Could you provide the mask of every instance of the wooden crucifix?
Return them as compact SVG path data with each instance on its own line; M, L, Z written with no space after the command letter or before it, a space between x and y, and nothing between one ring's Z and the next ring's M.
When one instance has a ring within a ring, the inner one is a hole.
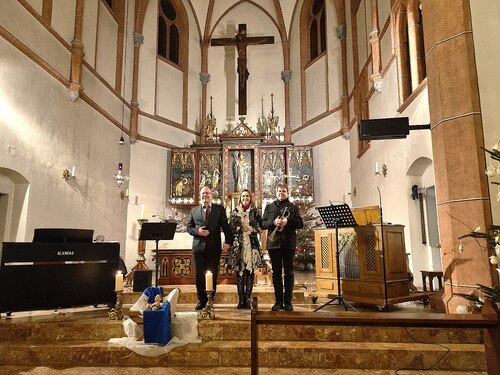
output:
M249 75L247 67L247 45L274 44L274 36L250 37L246 36L247 31L246 24L238 24L238 32L233 38L216 38L211 40L211 46L236 46L238 55L237 60L238 86L238 109L239 115L247 115L247 94L246 85Z

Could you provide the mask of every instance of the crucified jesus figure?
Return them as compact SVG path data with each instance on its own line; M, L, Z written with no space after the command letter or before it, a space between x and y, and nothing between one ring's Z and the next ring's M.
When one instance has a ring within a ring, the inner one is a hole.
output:
M241 88L245 88L249 75L250 74L247 67L246 61L246 49L248 42L244 41L246 34L246 28L238 32L235 37L234 37L238 55L237 62L237 71L239 79L239 83Z
M239 104L239 115L245 115L247 110L246 105L247 98L246 85L249 76L249 72L247 68L247 46L251 45L274 44L274 36L248 37L245 23L239 25L238 33L233 38L215 38L211 40L211 46L235 46L238 54L237 61Z

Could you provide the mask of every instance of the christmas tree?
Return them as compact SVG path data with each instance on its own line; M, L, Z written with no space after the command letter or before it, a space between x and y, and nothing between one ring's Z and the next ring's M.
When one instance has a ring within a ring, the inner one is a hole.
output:
M315 236L314 229L321 227L323 223L321 219L315 210L315 203L311 201L295 201L294 203L299 207L301 215L303 219L304 225L303 229L297 230L297 244L294 261L294 268L298 270L314 270L315 264Z

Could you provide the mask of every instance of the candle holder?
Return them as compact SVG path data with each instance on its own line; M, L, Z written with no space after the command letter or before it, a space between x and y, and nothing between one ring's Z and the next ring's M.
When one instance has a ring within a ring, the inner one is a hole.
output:
M122 320L123 318L122 305L122 298L123 290L117 290L115 291L116 295L116 302L115 307L110 310L108 314L110 320Z
M200 311L199 315L200 319L209 319L213 320L215 319L215 315L213 307L213 300L212 296L213 290L207 290L204 292L206 292L208 300L206 306Z

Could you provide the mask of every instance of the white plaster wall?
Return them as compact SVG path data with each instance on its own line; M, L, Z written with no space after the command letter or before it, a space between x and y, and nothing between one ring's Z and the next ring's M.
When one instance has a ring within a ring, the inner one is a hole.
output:
M18 240L31 241L35 227L69 227L94 229L96 234L103 234L107 240L117 240L124 244L126 203L120 200L119 190L111 176L117 167L117 150L114 146L119 138L119 131L84 102L80 100L73 103L68 100L67 89L4 39L0 37L0 53L2 57L0 67L0 127L2 135L0 139L0 167L11 169L25 177L30 184L27 222L24 238ZM62 170L74 166L76 170L76 179L65 182L62 178ZM14 155L8 153L9 147L16 150ZM125 150L124 159L128 161L128 154Z
M361 0L357 13L356 12L357 30L358 53L359 71L362 70L367 60L369 52L368 51L369 46L368 41L368 35L371 30L370 28L367 28L368 22L370 19L368 12L370 8L370 4L365 0Z
M393 55L392 36L392 29L389 27L386 31L383 36L380 40L381 62L382 69L388 64L389 60L392 56Z
M144 41L139 50L139 62L138 98L140 110L150 114L155 114L156 76L157 54L157 28L158 6L158 1L154 0L149 2L146 10L143 28ZM135 13L131 12L129 17L133 20ZM131 30L129 38L133 41Z
M192 144L192 141L196 138L194 134L188 133L183 130L151 119L151 118L143 116L139 116L138 127L141 135L163 142L174 145L177 147L187 147Z
M307 121L323 113L327 110L327 80L326 57L324 56L308 66L305 72L306 91Z
M390 16L391 6L391 0L379 0L377 1L378 9L378 14L379 26L380 30L382 29L387 20Z
M188 106L187 104L188 114L187 124L188 128L199 130L200 126L199 126L201 119L201 100L202 86L199 78L199 74L201 70L201 50L200 31L195 22L195 18L190 7L186 5L189 22L189 56L188 79Z
M299 127L302 123L302 119L301 84L300 50L300 41L299 37L300 25L300 9L302 5L302 1L299 1L294 14L290 30L289 43L290 41L290 69L292 73L291 79L289 84L290 106L290 124L292 129Z
M330 204L331 201L345 202L351 206L351 198L349 194L351 190L350 161L349 141L339 137L313 148L314 176L314 190L316 206L324 206Z
M332 3L326 1L327 21L327 30L332 30L332 32L327 34L327 46L328 90L328 109L335 108L341 104L342 90L342 61L341 42L336 35L336 29L338 25L336 13Z
M97 45L96 50L96 71L113 87L115 86L116 68L117 43L118 29L118 24L105 5L99 1L98 20Z
M125 260L128 269L134 266L137 255L138 233L139 228L137 220L141 212L141 205L145 204L145 217L151 221L159 221L151 216L158 214L163 214L167 193L167 186L169 178L169 165L168 161L170 150L161 147L139 141L131 147L130 179L129 186L129 206L127 218L127 227L126 256ZM151 260L152 256L149 251L146 255L148 265L151 269L155 269Z
M43 4L43 0L27 0L27 2L37 13L41 15L42 13Z
M17 1L0 1L0 25L22 42L31 50L65 78L69 78L70 64L70 51L65 47L43 26ZM29 28L24 26L29 24Z
M313 142L329 136L333 133L339 130L341 126L341 111L337 111L330 115L321 119L310 125L294 133L292 137L292 141L296 144L305 145L309 144Z
M130 111L128 107L124 105L120 98L114 95L110 95L109 88L89 70L88 70L85 65L82 68L82 83L86 95L87 95L117 121L122 124L127 128L129 127Z
M348 91L350 95L354 86L355 80L352 62L353 60L353 44L352 29L352 25L350 9L351 5L350 6L351 0L346 0L345 9L346 9L345 13L346 19L346 45L347 67L347 71ZM354 102L351 99L350 103ZM350 113L353 113L350 108Z
M52 11L51 26L70 46L74 36L74 27L76 7L76 0L53 0L52 5Z
M84 4L83 13L82 38L82 42L84 46L84 59L90 66L95 67L96 46L97 36L97 32L98 8L101 1L99 0L87 0Z
M157 79L156 98L157 102L156 109L156 114L163 117L181 124L182 120L183 80L183 72L177 68L159 59L158 58L157 67Z
M474 43L474 51L476 55L476 65L478 77L481 106L481 113L482 117L485 141L485 147L491 150L494 145L500 142L500 128L499 124L500 112L498 89L500 85L500 76L498 73L498 64L500 61L500 49L492 46L492 35L498 35L500 32L500 2L493 0L486 0L481 2L473 1L470 2ZM500 193L496 186L490 184L490 197L493 216L493 222L498 225L500 222L500 204L497 200L496 195ZM500 182L500 175L489 179L492 181ZM488 157L488 166L490 162L490 158Z

